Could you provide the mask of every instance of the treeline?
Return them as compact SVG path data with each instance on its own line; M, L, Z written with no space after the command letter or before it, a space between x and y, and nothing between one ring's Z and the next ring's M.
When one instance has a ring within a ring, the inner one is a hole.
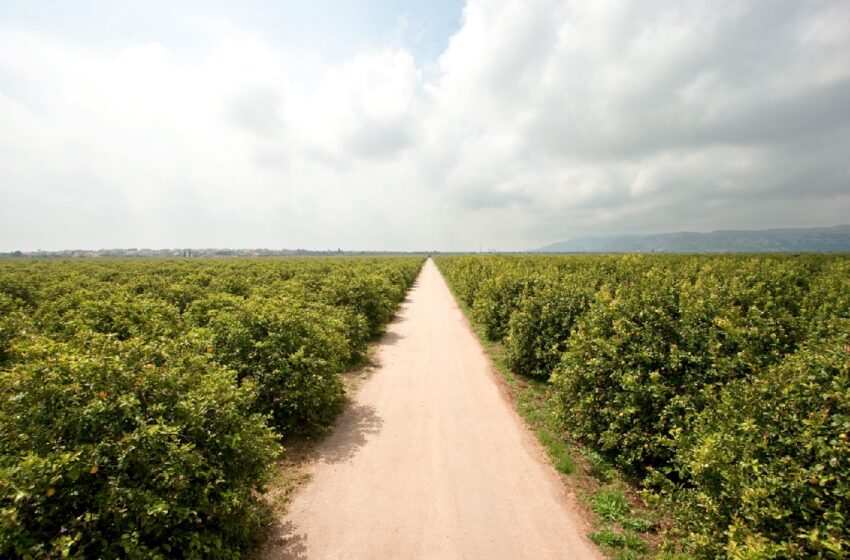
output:
M702 558L846 558L850 553L850 258L844 256L478 256L438 257L437 263L455 293L490 340L502 342L511 368L519 374L549 379L560 406L564 430L607 455L612 462L670 500L685 535L680 542L688 556Z
M326 430L343 405L344 393L339 373L362 358L369 341L381 332L417 276L423 258L290 259L255 261L36 261L0 263L0 558L240 558L255 542L263 517L258 497L280 454L283 436Z

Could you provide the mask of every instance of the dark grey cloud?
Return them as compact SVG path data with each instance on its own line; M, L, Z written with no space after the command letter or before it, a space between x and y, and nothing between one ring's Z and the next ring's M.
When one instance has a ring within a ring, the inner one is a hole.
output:
M692 23L693 34L684 44L686 51L674 57L662 50L642 58L633 54L643 44L663 40L664 29L656 29L658 14L667 12L657 3L641 3L630 15L628 28L620 31L631 40L623 38L609 60L594 58L590 52L588 62L581 61L580 52L550 62L556 76L550 85L537 90L540 102L525 130L529 138L540 139L540 148L562 157L613 159L642 157L663 150L715 145L740 145L785 143L800 136L850 126L850 64L842 62L841 45L850 47L850 40L826 48L812 39L800 41L801 24L815 7L828 3L772 2L738 3L740 14L724 16L721 3L701 12L695 21L678 20L683 34ZM652 79L605 87L607 69L613 68L636 77L645 73ZM818 67L833 65L841 74L822 83ZM710 29L699 32L701 21L712 18L718 20ZM850 32L850 21L843 22Z
M465 25L444 56L442 85L451 102L463 108L456 113L484 144L493 134L513 136L517 144L509 164L497 149L492 152L491 166L527 176L526 194L537 217L527 221L526 235L546 240L576 233L655 230L659 228L742 227L782 225L781 220L825 225L847 219L850 166L850 43L850 4L834 1L759 0L728 2L675 1L609 2L489 2L469 2ZM476 190L457 194L467 207L511 207L510 196L493 180L486 195ZM525 64L501 55L515 45L515 53L525 53ZM472 58L464 47L474 42L484 43ZM462 160L454 164L467 172L455 175L469 176L469 166ZM476 152L475 164L480 165L487 158ZM468 150L468 136L456 145Z

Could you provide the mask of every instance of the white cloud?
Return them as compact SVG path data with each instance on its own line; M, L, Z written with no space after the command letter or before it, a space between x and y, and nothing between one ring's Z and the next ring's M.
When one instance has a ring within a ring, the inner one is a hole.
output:
M126 246L237 246L417 249L529 248L576 235L685 229L829 224L847 220L850 170L850 10L839 1L668 2L557 2L546 0L469 0L461 26L437 61L423 66L396 41L382 48L353 51L346 60L329 62L266 41L250 30L225 26L203 52L190 55L162 40L103 50L26 28L0 27L0 249Z

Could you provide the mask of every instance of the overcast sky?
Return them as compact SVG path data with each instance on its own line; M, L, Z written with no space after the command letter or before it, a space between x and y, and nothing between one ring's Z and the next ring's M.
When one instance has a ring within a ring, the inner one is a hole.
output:
M850 2L845 0L617 1L598 0L340 1L20 1L0 0L0 250L133 247L238 247L418 250L528 249L577 236L695 230L831 225L850 222Z

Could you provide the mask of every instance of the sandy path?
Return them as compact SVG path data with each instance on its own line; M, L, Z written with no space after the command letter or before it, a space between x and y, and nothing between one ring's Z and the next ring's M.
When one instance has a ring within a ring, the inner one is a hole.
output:
M436 266L429 259L395 322L390 325L378 351L379 368L357 393L332 435L319 446L319 459L309 468L313 479L295 496L283 530L289 535L285 546L269 556L278 558L339 559L577 559L601 557L585 537L581 521L568 504L562 486L551 467L545 464L536 443L500 393L483 350L466 323Z

